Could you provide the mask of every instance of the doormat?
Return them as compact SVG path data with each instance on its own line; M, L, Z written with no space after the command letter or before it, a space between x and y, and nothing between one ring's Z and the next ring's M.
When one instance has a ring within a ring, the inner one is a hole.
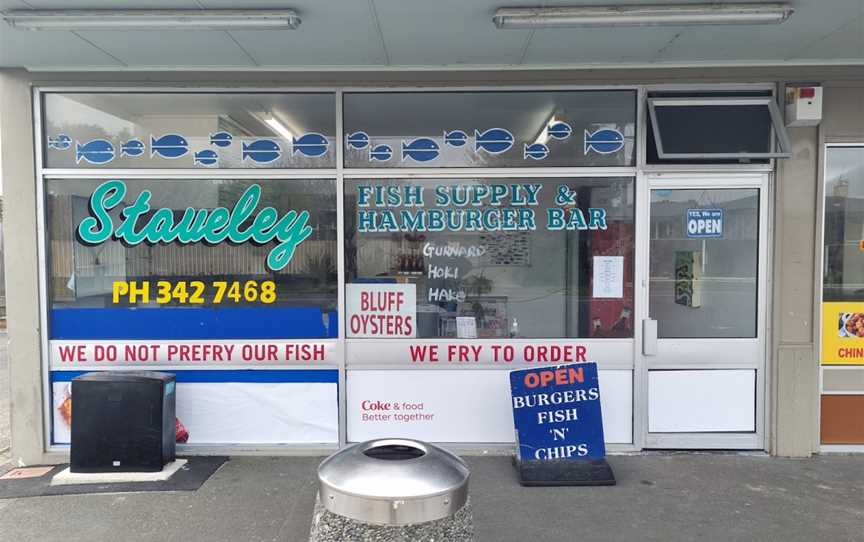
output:
M168 480L155 482L133 482L50 486L52 476L68 467L68 464L52 466L44 475L32 478L0 480L0 499L5 499L61 495L111 493L179 491L197 491L229 458L224 456L199 456L187 458L189 462Z

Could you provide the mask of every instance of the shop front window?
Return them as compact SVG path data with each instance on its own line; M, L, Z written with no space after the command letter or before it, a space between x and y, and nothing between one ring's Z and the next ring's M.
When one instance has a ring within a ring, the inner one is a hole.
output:
M636 93L631 90L601 91L518 91L347 93L344 97L345 149L345 166L351 168L415 168L460 167L482 168L525 167L629 167L635 164Z
M829 146L826 150L823 269L822 312L823 325L822 336L822 363L864 365L864 146Z
M224 169L273 168L314 169L335 167L336 148L335 94L329 93L231 94L209 93L49 93L44 96L44 159L46 168L137 169L141 168Z
M48 285L50 327L53 339L131 339L334 338L338 336L337 299L336 198L334 180L144 180L65 179L46 181L49 258Z
M534 178L506 179L476 178L468 179L362 179L345 181L347 337L485 338L625 338L633 336L634 181L629 178ZM377 312L401 314L399 321L385 320L375 313L379 301L395 301ZM362 290L363 297L352 304L353 292Z

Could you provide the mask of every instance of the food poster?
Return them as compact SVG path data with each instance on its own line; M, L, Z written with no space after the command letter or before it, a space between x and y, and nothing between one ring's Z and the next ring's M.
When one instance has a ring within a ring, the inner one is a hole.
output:
M822 306L822 353L821 360L823 364L852 365L864 365L864 302L824 302Z

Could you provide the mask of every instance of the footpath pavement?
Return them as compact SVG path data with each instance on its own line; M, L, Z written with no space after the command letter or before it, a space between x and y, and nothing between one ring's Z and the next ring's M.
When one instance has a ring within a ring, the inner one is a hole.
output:
M524 488L518 485L508 457L466 457L472 471L471 489L477 542L614 541L700 541L864 542L864 456L825 456L804 460L781 459L750 455L696 454L647 455L610 457L619 485L589 488ZM136 493L0 499L0 538L3 542L150 541L214 542L225 541L248 542L264 541L297 542L308 540L316 487L315 470L321 458L244 458L231 459L196 492Z

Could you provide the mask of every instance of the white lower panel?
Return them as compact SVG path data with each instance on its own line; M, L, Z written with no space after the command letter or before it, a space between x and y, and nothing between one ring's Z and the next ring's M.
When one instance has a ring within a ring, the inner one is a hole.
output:
M412 438L434 442L463 443L514 443L514 432L510 399L509 371L500 370L349 370L347 377L347 422L348 440L354 442L390 437ZM605 436L608 443L632 443L632 370L601 370L599 374Z
M755 431L756 388L756 372L751 370L659 370L649 372L649 432L666 433L701 432L746 432Z
M189 431L188 444L312 444L338 442L337 384L333 383L245 383L220 382L216 383L177 383L177 417ZM58 409L67 396L69 382L54 382L53 387L54 403L53 414L54 444L66 444L70 442L70 427Z

